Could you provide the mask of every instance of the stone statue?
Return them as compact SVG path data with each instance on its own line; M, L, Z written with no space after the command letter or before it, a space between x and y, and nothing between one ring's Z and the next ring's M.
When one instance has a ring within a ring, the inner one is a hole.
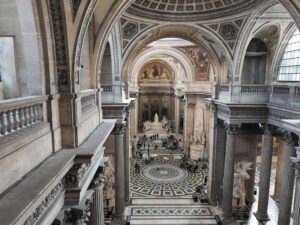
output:
M246 207L245 200L245 196L246 192L245 187L245 180L249 180L250 179L250 175L246 172L248 171L254 169L250 167L254 164L251 162L247 162L243 161L236 164L234 168L234 174L233 193L233 206L236 207L238 206L242 208L242 207ZM239 199L239 203L238 205L238 201Z
M161 122L164 129L165 128L167 127L169 122L168 121L164 115Z
M154 118L154 123L159 123L159 121L158 114L156 112Z
M108 165L106 169L105 175L105 179L103 189L103 197L104 199L107 203L107 207L112 206L114 201L113 202L115 195L115 176L115 172L113 167L110 161L108 161Z

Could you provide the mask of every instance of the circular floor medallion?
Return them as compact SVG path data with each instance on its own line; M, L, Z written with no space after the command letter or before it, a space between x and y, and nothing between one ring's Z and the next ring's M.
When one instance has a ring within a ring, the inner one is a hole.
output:
M150 181L161 182L166 183L166 182L170 183L171 182L176 182L181 180L187 177L188 176L188 172L177 167L172 165L149 165L142 169L141 174L141 175L147 179L152 180Z

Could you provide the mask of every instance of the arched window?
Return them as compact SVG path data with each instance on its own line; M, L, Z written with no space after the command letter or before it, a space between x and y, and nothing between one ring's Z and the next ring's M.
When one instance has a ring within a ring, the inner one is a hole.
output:
M280 67L278 81L300 81L300 33L297 29L291 38L284 52Z

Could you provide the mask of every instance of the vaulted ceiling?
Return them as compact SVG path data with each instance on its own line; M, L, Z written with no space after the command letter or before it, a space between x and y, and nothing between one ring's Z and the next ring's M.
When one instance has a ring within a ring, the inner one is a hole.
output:
M182 21L203 20L214 19L238 14L244 12L244 11L253 9L260 5L265 0L136 0L127 10L128 13L133 14L137 16L146 17L150 19L160 20L177 21Z

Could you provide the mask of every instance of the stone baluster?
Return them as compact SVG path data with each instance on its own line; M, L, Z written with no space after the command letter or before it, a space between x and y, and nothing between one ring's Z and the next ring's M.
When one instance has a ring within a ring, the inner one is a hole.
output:
M1 134L3 135L7 135L8 133L7 129L8 125L7 116L7 112L2 112L1 122L2 124Z
M259 189L258 209L256 213L254 213L254 214L259 221L268 221L269 219L268 212L267 214L268 208L269 195L270 181L271 170L272 160L273 138L272 133L272 128L271 126L267 126L265 130L263 143L264 143L263 147L262 160L259 184L260 182Z
M24 124L26 128L30 123L30 116L29 107L25 106L24 112L24 116L25 120L24 118Z
M42 121L43 119L43 104L41 104L43 103L39 104L38 108L39 114L39 121Z
M16 130L16 131L20 129L19 126L20 121L19 114L19 110L17 107L14 111L14 130Z
M114 130L115 140L115 211L114 220L112 224L124 224L124 215L125 199L125 195L124 190L125 190L124 169L124 161L123 144L124 124L122 123L117 123L115 126Z
M14 126L14 119L13 110L8 110L7 113L7 118L8 124L7 129L8 133L9 133L13 132Z
M293 192L295 176L295 171L292 167L292 163L290 159L290 158L295 156L296 155L296 151L295 147L297 142L297 136L292 133L286 132L284 134L284 141L286 141L286 152L285 156L284 173L281 192L279 210L278 221L278 225L285 225L290 224L291 211L292 205L293 196Z
M35 104L34 107L34 122L39 122L39 104Z
M19 108L19 116L20 120L19 124L19 128L24 128L25 126L25 113L24 108Z
M225 128L227 133L226 144L225 160L225 164L223 180L223 191L222 210L222 214L221 216L223 224L229 224L233 222L232 209L233 188L234 168L234 162L235 140L235 134L236 136L238 130L238 126L236 125L229 124L225 124Z
M294 214L293 221L293 225L300 225L300 147L297 147L297 157L292 157L291 159L292 163L295 167L297 175L296 178L296 185L295 192L296 190L295 196L295 198L294 205L295 203L294 210L293 216Z
M30 123L31 124L33 124L35 122L34 119L35 115L34 117L34 107L35 106L31 105L29 107Z
M2 120L3 116L3 112L0 112L0 137L3 136L2 133L3 121Z

